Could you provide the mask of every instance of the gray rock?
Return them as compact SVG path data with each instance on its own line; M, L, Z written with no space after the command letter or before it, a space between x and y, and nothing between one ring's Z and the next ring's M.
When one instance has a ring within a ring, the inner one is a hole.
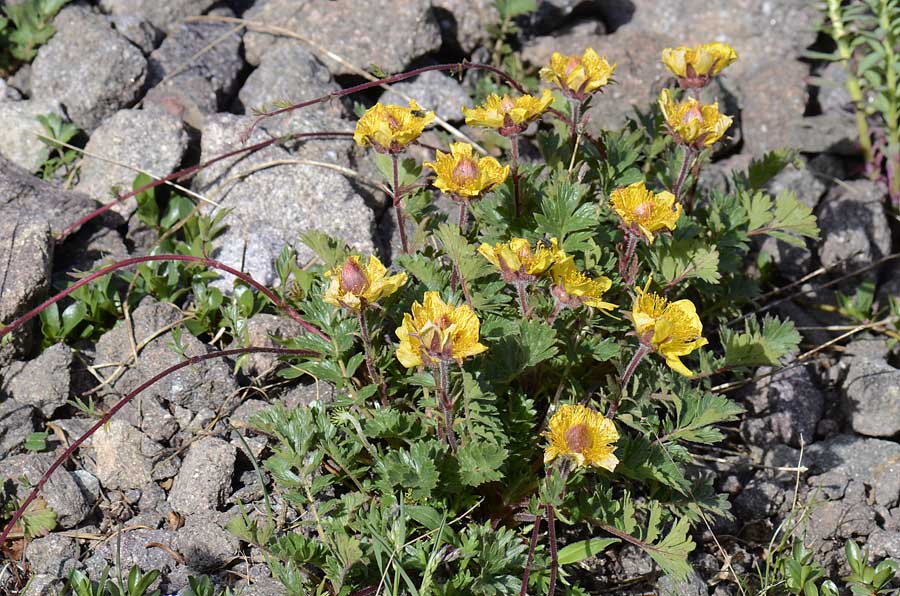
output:
M71 379L70 369L73 361L72 349L64 344L60 343L47 348L34 360L12 365L3 373L2 388L20 403L30 405L40 410L46 418L50 418L55 410L67 402Z
M841 395L853 429L861 435L879 437L891 437L900 432L900 371L883 360L866 357L854 357L849 360L847 375L843 382Z
M217 509L222 503L231 484L236 456L235 448L221 439L213 437L205 437L192 444L176 477L168 498L169 503L174 510L184 515Z
M730 74L731 78L738 81L743 99L742 112L744 151L759 156L774 149L795 147L797 142L793 125L802 118L809 98L806 85L809 69L808 65L797 60L780 58L762 64L747 75ZM740 61L748 59L742 56Z
M186 565L193 570L204 571L223 567L238 553L239 541L237 537L223 527L230 518L230 514L209 511L188 515L183 526L177 531L175 541L175 548L184 557Z
M242 582L238 584L242 596L286 596L287 593L283 583L272 578L263 577L251 582L246 583Z
M0 321L7 323L24 314L46 296L49 289L53 249L53 244L48 223L19 212L11 213L0 209L0 261L3 265L3 272L0 276ZM36 323L33 322L13 333L13 351L24 352L28 350L32 341Z
M29 219L42 219L48 222L52 231L59 232L82 216L86 215L100 205L85 194L62 190L38 178L0 155L0 212L4 221L27 215ZM0 238L8 238L13 237L4 232ZM1 313L0 320L6 320Z
M171 470L154 466L154 460L163 449L133 426L121 420L114 418L106 425L98 430L92 437L91 445L95 460L94 474L105 489L133 489L142 487L151 479L159 479L171 476Z
M61 467L52 474L42 488L40 495L57 515L57 527L64 529L76 527L90 512L92 504L84 497L72 473ZM27 453L4 458L0 463L0 477L9 478L25 478L31 486L36 485L55 459L58 454L44 453Z
M33 419L35 411L32 407L21 404L11 399L3 398L0 402L0 457L5 457L17 450L25 441L28 435L35 431Z
M7 83L7 81L0 77L0 102L13 101L20 101L22 97L21 93L13 86Z
M159 48L150 54L149 65L148 86L152 88L145 99L145 105L156 104L170 111L180 109L186 122L198 128L198 123L191 122L189 117L214 113L228 102L236 90L239 75L244 63L240 54L241 38L233 24L217 22L193 22L183 24L174 29ZM213 13L222 16L234 16L231 11L223 9Z
M433 10L440 28L443 41L447 47L458 46L467 54L473 51L476 47L489 39L487 26L499 22L499 14L494 3L490 0L433 0Z
M130 191L137 173L134 168L147 172L155 177L163 177L173 172L181 163L188 144L188 137L180 121L173 117L166 117L154 112L128 109L117 112L94 131L85 149L88 154L96 155L96 158L85 156L81 162L80 179L75 189L105 203L115 198L114 189L118 188L121 193ZM113 209L127 218L138 208L134 198L116 205Z
M739 519L747 523L754 523L758 520L765 520L772 518L788 509L791 503L787 490L783 483L759 478L752 478L738 495L734 502L735 509Z
M819 74L818 101L823 113L828 114L846 114L853 110L852 101L846 87L847 77L847 69L845 65L839 62L829 62Z
M742 432L749 444L768 447L783 443L796 447L800 446L802 442L808 445L813 442L817 424L824 414L825 404L825 395L815 383L807 366L797 366L773 376L761 379L750 393L748 400L752 416L746 417L742 425ZM758 374L766 374L770 369L762 368Z
M472 107L473 104L469 95L457 79L437 71L429 71L411 80L394 84L391 89L385 92L379 100L383 102L402 105L407 105L407 101L401 97L400 92L416 100L423 109L435 111L438 117L450 121L458 121L463 120L461 107Z
M27 544L25 551L25 556L31 566L32 572L39 574L46 574L64 578L77 561L80 550L74 538L52 533L44 537L36 538Z
M63 590L65 586L65 582L58 576L54 574L36 574L30 577L25 589L20 593L23 596L55 596Z
M790 146L806 153L829 153L844 156L853 156L861 154L861 148L858 141L858 135L854 117L849 113L835 113L807 117L796 120L789 125L788 133L790 140Z
M53 22L58 32L47 44L41 47L32 65L31 84L33 96L58 101L63 105L71 120L83 130L92 131L107 117L137 100L143 87L147 72L146 60L139 49L110 27L105 18L81 6L71 6L62 10Z
M767 185L767 189L774 197L786 192L792 192L802 204L814 210L818 205L820 200L828 188L822 177L818 175L809 167L797 167L789 165L771 180Z
M773 237L768 236L759 244L759 249L772 257L772 261L780 272L789 279L795 280L809 273L813 266L813 252L806 246L799 247Z
M241 429L252 428L250 421L253 416L269 408L269 404L263 400L255 399L250 399L242 402L230 416L230 423L236 428Z
M179 429L179 425L173 414L161 404L157 396L142 394L125 406L118 412L117 417L138 428L154 441L167 442Z
M95 555L110 564L120 561L123 575L127 575L129 569L136 564L144 572L156 569L164 573L174 568L174 561L170 553L174 548L175 533L168 530L151 530L138 528L133 530L121 533L121 549L118 540L103 541L96 549ZM155 545L162 545L169 548L167 550ZM105 566L101 560L100 571ZM115 578L115 570L110 575Z
M254 110L271 109L276 102L297 103L317 98L340 90L327 68L297 40L284 39L276 42L261 58L258 66L248 77L239 93L238 98L246 113L250 114ZM338 117L341 113L340 102L335 101L303 108L307 110L326 110Z
M818 214L818 222L821 232L822 240L819 246L819 257L823 266L832 267L843 260L845 268L863 267L890 253L891 249L891 235L883 204L885 189L877 183L867 180L844 181L833 187L824 200Z
M810 474L814 476L829 472L837 472L873 487L878 480L877 471L889 468L900 456L900 444L880 439L872 439L843 434L828 440L818 442L807 448L803 464L810 468Z
M334 400L335 393L335 389L333 385L323 381L308 384L301 383L291 388L281 399L285 407L289 409L308 407L314 403L328 404Z
M294 321L286 317L263 313L259 313L250 318L247 322L247 337L248 345L262 347L274 347L281 345L274 338L283 339L301 336L305 331ZM279 362L277 354L258 353L249 355L246 364L246 372L254 376L273 371Z
M430 0L373 0L361 11L353 0L311 0L302 4L289 0L267 0L256 4L243 15L248 19L288 29L335 54L360 69L374 63L388 73L400 72L414 59L438 49L441 44L440 32L432 10ZM258 64L276 38L271 34L248 31L244 37L246 57L251 64ZM328 67L336 74L357 74L341 63L329 62Z
M897 561L900 557L900 532L887 530L878 529L871 533L868 538L865 546L869 553L873 561L878 562L885 559L890 559Z
M200 15L207 11L215 2L215 0L101 0L100 4L103 10L115 16L136 16L151 23L156 27L164 31L168 31L184 18L190 16Z
M133 390L148 378L183 361L182 356L171 348L174 339L170 331L159 335L160 330L174 323L181 317L173 306L146 299L132 313L132 332L138 345L154 336L139 353L138 362L125 370L107 389L107 394L114 396L124 395ZM226 397L236 390L237 385L227 364L218 359L204 361L183 368L167 376L147 389L141 396L156 398L161 401L179 405L195 412L204 407L218 407ZM132 352L129 331L121 321L98 340L96 347L95 364L121 363ZM190 334L184 333L181 340L185 356L190 357L208 353L212 349ZM110 374L116 368L109 368Z
M843 559L843 546L848 538L858 539L867 536L877 529L875 511L866 504L865 489L862 482L850 481L840 499L819 501L811 509L808 520L805 525L805 540L816 555L816 559L827 569L832 570L837 567ZM811 478L809 482L814 483L815 479Z
M150 54L162 38L162 32L149 22L133 14L114 14L109 17L109 21L116 31L125 37L140 49L145 54Z
M5 141L0 147L0 153L11 161L30 172L36 172L49 153L47 146L37 135L46 133L36 116L54 113L65 119L65 114L58 101L40 98L23 101L0 101L0 127L4 132Z
M669 575L663 575L657 582L658 596L709 596L709 589L707 584L703 579L696 571L692 571L684 581Z
M86 501L92 506L99 500L101 492L99 480L92 474L84 470L74 470L72 473L73 479L79 488Z
M309 141L301 144L296 151L280 146L271 146L246 156L238 156L219 162L200 172L195 180L195 189L232 211L222 221L230 227L216 242L216 258L232 267L241 268L258 281L269 285L276 281L274 262L285 245L295 243L302 232L311 229L319 229L348 243L363 254L373 252L374 215L344 176L330 169L301 163L263 166L281 160L311 160L349 166L347 141ZM201 161L241 145L240 136L252 122L252 118L221 114L209 118L203 131ZM299 112L289 119L272 122L255 131L249 142L254 143L269 138L266 129L278 136L288 131L315 131L349 129L349 124L324 118L322 112ZM313 257L313 252L298 243L296 247L300 262Z

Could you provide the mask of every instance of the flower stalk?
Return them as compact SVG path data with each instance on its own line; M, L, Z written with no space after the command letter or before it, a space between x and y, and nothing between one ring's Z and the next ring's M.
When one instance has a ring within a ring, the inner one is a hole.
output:
M522 316L524 320L530 319L531 311L528 305L526 288L528 283L521 281L514 282L515 283Z
M542 521L542 515L537 515L534 520L533 524L533 528L529 544L529 548L526 562L523 574L519 596L526 596L528 587L528 582L530 575L536 545Z
M392 187L393 201L397 224L401 242L402 250L404 254L410 254L405 225L405 217L402 205L402 194L400 193L399 178L399 158L397 154L392 154L392 165L393 183Z
M373 349L369 328L365 315L366 309L364 305L357 313L364 350L367 369L371 382L378 385L382 403L386 405L389 400L385 381L377 371L374 364Z
M509 137L511 149L510 160L511 175L513 182L514 208L514 213L516 218L521 217L521 202L519 172L518 166L519 158L519 150L518 135L514 134Z
M546 512L548 527L548 540L551 558L550 573L548 589L548 596L552 596L555 592L558 572L558 547L556 535L555 520L555 510L552 504L546 504Z
M453 426L453 403L449 396L449 366L447 362L441 361L438 365L438 404L443 416L443 420L445 436L452 453L458 452L458 445Z

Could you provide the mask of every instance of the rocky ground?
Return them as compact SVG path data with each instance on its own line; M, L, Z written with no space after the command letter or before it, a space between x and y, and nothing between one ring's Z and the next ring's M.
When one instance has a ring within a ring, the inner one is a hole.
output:
M52 235L110 198L112 187L130 188L135 173L116 162L163 175L237 147L255 108L316 97L361 81L356 69L375 63L389 73L424 64L488 57L486 26L497 17L489 0L104 0L69 4L56 18L57 33L28 65L0 84L0 271L0 320L8 321L45 298L55 275L144 252L150 237L128 201L57 246ZM523 25L522 60L544 65L553 51L577 53L590 46L619 64L617 83L592 110L590 127L610 128L653 101L667 76L658 58L663 47L720 40L734 45L741 57L715 92L735 120L731 141L705 176L708 185L727 184L724 174L775 147L800 148L805 166L786 171L772 183L773 191L790 187L818 216L823 240L802 250L773 240L759 248L770 253L781 278L789 283L823 267L830 271L797 286L808 293L772 306L804 327L807 348L836 336L820 328L836 320L812 315L808 305L834 299L820 284L892 254L897 223L885 208L885 189L862 178L841 70L803 60L803 50L825 42L817 35L815 3L805 0L666 0L547 0ZM24 554L33 577L28 594L43 594L73 567L95 574L116 559L115 529L121 528L121 563L164 571L163 588L175 593L191 574L208 573L258 596L280 593L257 553L245 551L223 526L238 506L262 498L241 435L256 455L266 448L266 438L246 431L247 418L275 398L299 405L317 396L315 386L272 384L273 359L259 356L252 363L252 377L235 376L228 362L211 361L183 370L142 395L78 452L77 465L57 473L43 491L47 502L59 515L57 532L29 543ZM724 449L709 453L699 462L719 474L719 488L730 495L736 520L717 523L701 536L689 585L659 580L649 559L626 548L596 564L597 587L626 583L642 594L736 594L730 575L749 576L767 540L796 503L809 503L807 533L821 560L839 571L839 551L847 537L867 543L874 556L900 558L900 377L896 356L883 339L858 333L847 346L765 379L738 395L749 412ZM267 283L276 281L272 261L303 229L320 228L365 252L390 247L394 233L383 196L363 182L377 174L350 142L341 139L280 146L218 163L190 180L189 189L230 210L217 257ZM179 311L147 299L130 314L131 331L121 324L78 352L59 344L35 357L35 326L0 350L0 476L37 480L54 455L22 452L27 434L48 427L58 448L79 435L90 422L65 402L91 388L98 403L109 403L180 357L168 348ZM66 116L89 136L77 184L67 191L29 175L43 159L35 116L50 112ZM406 94L464 131L458 106L468 101L467 82L433 73L395 87L385 98ZM351 104L334 101L267 122L255 131L251 142L289 131L353 131ZM836 286L851 289L867 278L877 283L879 304L900 292L900 270L890 261ZM252 318L250 335L262 342L295 332L292 324L268 314ZM202 354L211 348L185 333L186 353ZM361 179L311 163L325 162L360 172ZM815 74L839 84L818 89L809 83ZM294 160L290 166L258 168L276 160ZM235 16L256 23L249 30Z

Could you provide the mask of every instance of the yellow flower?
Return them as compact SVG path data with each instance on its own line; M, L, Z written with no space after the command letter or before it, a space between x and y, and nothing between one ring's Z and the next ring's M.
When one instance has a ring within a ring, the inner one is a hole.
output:
M609 83L617 64L610 65L605 57L601 57L591 48L587 48L582 56L571 55L565 55L555 52L551 55L550 66L541 68L540 75L542 80L556 84L564 94L580 100Z
M509 166L501 166L497 160L492 157L477 158L473 156L472 146L466 143L453 143L450 147L451 153L447 154L440 151L436 152L435 162L422 164L434 170L438 174L433 185L440 190L457 198L473 198L491 190L505 181L510 171Z
M703 329L694 304L689 300L685 299L670 303L664 297L648 292L646 287L639 289L633 305L632 318L636 331L642 342L647 338L650 346L662 355L671 369L687 377L693 376L692 372L681 362L680 358L709 343L702 336Z
M557 238L552 238L547 242L542 240L538 242L533 251L529 241L523 238L513 238L509 242L497 244L494 246L484 243L478 248L478 252L495 267L499 269L505 281L530 281L550 268L553 263L564 256L558 247Z
M664 89L658 102L667 125L677 141L697 148L711 145L721 139L732 123L732 118L719 113L717 102L710 105L704 105L694 98L689 98L680 102L675 102L669 89Z
M530 122L537 119L550 105L554 101L550 89L544 89L540 98L529 95L524 95L514 99L508 96L501 97L493 93L489 95L484 104L474 108L462 108L466 123L470 125L496 129L502 134L508 136L522 132Z
M368 264L364 267L360 265L358 256L349 256L342 265L325 274L332 279L324 297L324 301L335 306L344 307L354 311L360 310L365 304L374 302L395 292L407 282L407 274L402 272L391 276L386 276L387 270L376 256L370 256Z
M612 281L604 276L592 279L576 269L573 256L567 256L551 266L551 275L555 285L551 290L554 296L566 307L574 308L583 305L604 310L613 310L617 305L603 301L603 295L612 287Z
M408 108L396 105L378 103L364 113L357 123L353 139L361 146L373 145L378 151L396 153L420 136L426 126L434 120L435 116L433 112L424 112L415 101L411 100Z
M474 311L467 305L455 306L444 303L438 292L430 291L425 293L423 304L416 302L412 305L411 313L404 314L403 324L395 331L400 343L396 356L403 366L410 368L424 364L433 366L439 362L448 362L454 360L461 364L464 359L485 351L488 348L479 342L480 321Z
M578 467L588 465L614 471L619 461L613 453L619 436L613 421L590 408L580 405L562 405L553 415L549 422L549 430L544 434L549 443L544 452L544 463L547 464L560 456L572 458Z
M735 50L730 45L719 42L703 44L691 48L683 46L664 49L662 53L662 62L679 80L680 85L685 88L695 88L705 86L710 78L719 74L723 69L737 60L738 56Z
M675 196L666 190L655 194L646 188L644 182L640 181L623 188L616 189L610 195L610 205L620 217L626 227L636 232L643 233L649 243L654 242L654 233L663 228L674 230L682 211L681 204L675 204Z

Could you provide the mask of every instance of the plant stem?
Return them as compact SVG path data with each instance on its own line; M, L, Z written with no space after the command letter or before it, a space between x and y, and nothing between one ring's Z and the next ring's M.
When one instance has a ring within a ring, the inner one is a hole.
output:
M317 335L327 341L331 341L329 336L305 320L294 310L265 286L248 275L213 259L186 255L164 254L162 255L149 255L127 259L114 263L80 279L69 287L50 298L9 324L0 329L0 338L20 327L51 305L59 301L72 293L79 288L111 272L145 262L162 261L182 261L202 264L208 267L221 270L231 274L252 286L261 292L278 308L284 312L299 324L306 330Z
M896 203L900 197L900 142L900 117L898 114L897 75L897 57L894 52L896 41L896 36L893 32L894 27L891 21L892 17L891 11L897 9L888 6L887 0L881 0L879 10L879 25L884 34L882 45L884 59L886 108L882 114L885 121L887 142L886 161L890 197Z
M518 218L521 216L521 203L520 186L518 166L519 158L518 133L510 136L511 154L510 164L514 195L514 209L515 217Z
M606 417L611 419L615 416L621 396L624 392L640 361L651 351L651 347L642 340L637 350L625 370L620 381L620 397L611 403L607 412Z
M455 434L453 428L453 416L452 409L453 405L450 401L449 396L449 368L447 363L442 361L438 366L439 377L438 388L439 392L438 399L439 406L443 414L446 437L452 453L457 452L458 446Z
M619 273L627 285L633 284L637 272L636 261L636 248L640 239L638 235L629 230L625 232L627 237L626 244L626 248L622 259L619 264Z
M527 286L526 282L516 281L515 284L517 291L521 312L523 319L529 319L531 312L528 306L527 300L526 287Z
M672 192L676 199L676 201L680 201L680 194L689 169L689 167L694 155L694 151L690 147L684 146L684 156L677 179L672 189Z
M563 303L557 300L555 303L553 308L547 319L548 326L552 326L556 319L559 314L563 308Z
M555 592L558 569L558 548L556 536L555 521L555 511L552 504L546 504L546 510L548 529L548 539L550 550L551 559L550 574L547 596L552 596Z
M542 520L542 515L538 515L535 517L533 529L530 540L528 554L523 574L522 582L519 596L526 596L527 592L529 578L533 562L533 558Z
M365 315L365 308L363 307L357 312L364 348L367 368L371 381L379 386L379 390L383 404L387 405L388 401L387 387L384 380L377 372L375 368L373 354L373 349L369 330Z
M465 199L459 199L459 211L458 222L459 230L460 234L464 236L466 234L468 209L467 211L468 201Z
M396 154L392 154L393 185L392 189L393 197L393 204L395 211L397 224L401 241L402 250L404 254L410 254L405 226L405 218L401 202L402 198L399 187L399 182L398 163L399 159Z
M286 355L316 355L308 350L273 347L248 347L228 350L216 351L188 358L164 370L143 383L116 403L83 434L68 446L43 474L40 479L34 486L29 494L15 512L0 536L0 545L4 544L13 528L24 514L28 506L32 503L51 476L82 444L100 428L106 424L115 414L135 397L151 386L167 376L184 368L208 360L236 355L255 353L272 353Z

